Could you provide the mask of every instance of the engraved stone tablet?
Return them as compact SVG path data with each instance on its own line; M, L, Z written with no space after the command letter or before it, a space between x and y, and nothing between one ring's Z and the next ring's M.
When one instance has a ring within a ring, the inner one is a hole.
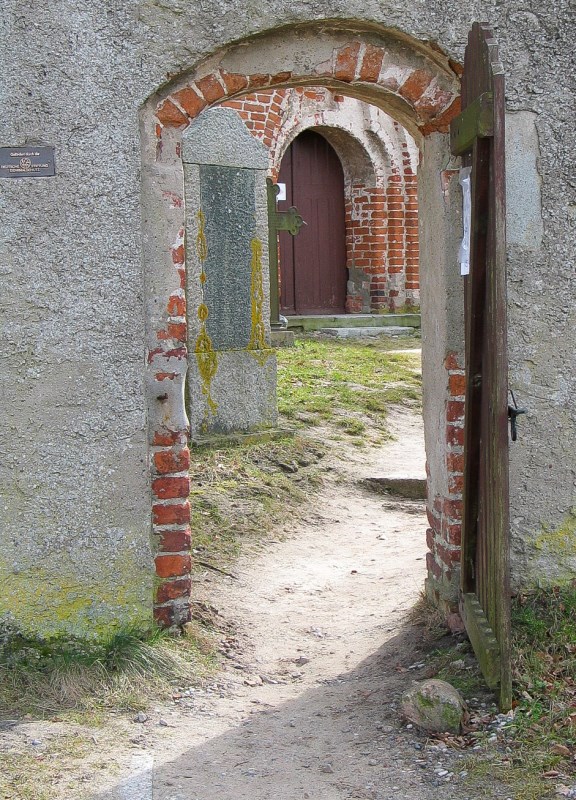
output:
M20 147L0 147L0 178L48 177L55 175L54 146L25 145Z
M204 300L209 310L207 329L216 350L245 349L249 343L251 328L251 242L255 235L255 183L254 170L208 165L200 165L200 184L201 206L206 218L207 258L204 265L206 276Z

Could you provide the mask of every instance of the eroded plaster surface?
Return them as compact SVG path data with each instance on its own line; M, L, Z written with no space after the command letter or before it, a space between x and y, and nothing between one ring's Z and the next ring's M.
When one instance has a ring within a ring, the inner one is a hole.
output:
M326 30L364 29L363 37L389 38L397 76L415 58L411 36L423 62L428 59L449 75L448 57L461 62L470 21L490 20L501 44L509 111L531 115L540 145L536 161L542 200L542 234L511 246L509 253L511 383L529 414L521 420L519 441L512 450L511 493L516 581L552 580L575 573L570 530L576 490L576 376L574 349L576 274L573 248L576 213L573 154L576 149L574 118L573 8L564 0L530 11L517 0L498 5L480 1L459 9L436 0L414 0L412 4L366 0L238 2L226 0L205 4L179 0L88 3L66 0L54 3L5 1L0 12L0 49L5 55L0 82L3 104L0 146L39 142L56 147L56 177L1 181L0 313L3 347L0 369L1 612L10 611L22 626L43 630L149 618L152 582L151 509L146 410L156 414L155 380L146 377L145 360L170 294L177 298L178 287L167 287L155 266L167 259L157 231L147 225L156 208L165 216L175 253L179 247L182 195L176 182L172 192L154 194L154 187L172 182L171 163L150 157L158 143L139 125L142 106L178 76L193 72L200 61L208 71L211 54L229 42L260 35L268 29L311 23L317 53L331 59L335 40ZM269 46L248 43L230 52L227 67L250 58L254 72L297 55L305 71L310 47L284 53L281 32ZM183 380L177 379L168 402L182 415ZM396 100L391 110L414 129L405 101ZM148 189L146 205L141 205L142 181ZM79 608L70 595L85 592ZM176 366L181 360L175 347L171 360Z

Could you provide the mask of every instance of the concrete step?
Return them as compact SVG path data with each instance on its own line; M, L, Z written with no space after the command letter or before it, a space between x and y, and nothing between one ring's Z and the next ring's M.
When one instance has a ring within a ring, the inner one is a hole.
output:
M409 336L414 334L416 328L404 326L391 326L389 327L364 327L342 328L322 328L317 331L317 335L341 338L356 338L386 336L388 337L403 336Z
M386 327L404 326L414 328L420 328L420 314L405 313L407 314L350 314L328 315L290 316L286 317L289 329L308 331L313 331L325 328Z

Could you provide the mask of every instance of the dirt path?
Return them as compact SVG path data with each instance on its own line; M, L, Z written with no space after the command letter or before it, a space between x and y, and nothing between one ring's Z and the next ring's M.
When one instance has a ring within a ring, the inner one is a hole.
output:
M224 667L214 683L204 689L190 689L170 708L158 707L132 740L134 752L131 770L119 784L97 797L113 800L340 800L351 798L426 800L433 798L472 798L459 778L461 756L436 742L427 742L398 718L399 696L420 669L410 669L421 659L421 634L407 622L407 613L419 596L425 576L425 520L422 501L393 501L359 486L359 479L383 475L423 476L424 466L421 420L412 414L398 412L392 420L397 439L378 450L348 448L340 453L314 503L314 511L277 541L265 546L258 555L241 560L236 570L239 579L210 578L206 598L230 624L230 635L223 641Z

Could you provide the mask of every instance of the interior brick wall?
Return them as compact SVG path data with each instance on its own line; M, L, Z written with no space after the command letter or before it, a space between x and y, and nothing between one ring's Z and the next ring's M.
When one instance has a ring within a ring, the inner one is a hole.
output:
M367 306L362 288L350 282L346 302L347 313L362 313L394 311L417 307L419 302L418 239L417 177L413 170L407 142L405 138L402 144L402 161L395 164L389 177L381 177L374 173L375 186L352 180L345 180L345 199L347 267L357 276L359 271L364 274L369 285L370 301ZM324 112L329 102L343 102L342 96L322 88L297 87L249 94L221 104L237 111L251 133L270 150L270 177L277 179L285 143L284 130L288 123L301 122L303 113L302 100L314 101L316 108L308 123L318 126L325 124ZM394 127L400 138L404 129L395 122Z

